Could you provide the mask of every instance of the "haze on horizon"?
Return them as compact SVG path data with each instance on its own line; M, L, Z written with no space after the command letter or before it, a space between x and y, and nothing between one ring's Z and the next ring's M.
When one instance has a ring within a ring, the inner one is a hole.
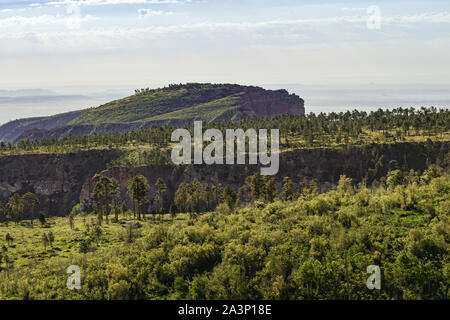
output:
M131 94L133 88L156 87L171 83L194 82L232 83L259 85L269 89L285 88L302 96L306 101L307 111L353 108L433 105L447 108L450 103L450 2L442 0L431 1L419 0L400 1L378 0L373 1L249 0L42 0L22 1L0 0L0 123L19 118L57 113L82 108L94 107L108 100ZM64 96L55 102L39 98L34 102L25 103L1 99L15 94L4 90L16 90L26 88L37 88L54 91L50 95ZM368 9L373 4L381 9L381 29L371 29L367 27Z

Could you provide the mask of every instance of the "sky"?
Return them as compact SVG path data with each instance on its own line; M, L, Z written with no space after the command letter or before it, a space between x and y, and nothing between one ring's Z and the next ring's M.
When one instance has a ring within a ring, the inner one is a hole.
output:
M340 105L382 103L409 103L420 97L420 103L446 104L450 99L450 21L450 0L420 0L398 1L393 0L351 1L327 0L110 0L0 0L0 91L33 88L52 90L62 95L97 95L97 100L67 100L67 104L22 104L14 109L14 102L0 100L0 123L20 117L73 109L105 100L140 87L156 87L172 83L198 82L233 83L260 85L269 88L287 88L301 95L314 106L330 104L334 101ZM344 99L353 92L360 92L349 99ZM106 93L98 99L99 92Z

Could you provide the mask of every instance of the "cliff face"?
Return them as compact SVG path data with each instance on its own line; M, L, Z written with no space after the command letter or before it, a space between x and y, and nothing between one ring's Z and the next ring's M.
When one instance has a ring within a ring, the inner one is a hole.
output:
M248 117L273 117L278 115L287 114L298 115L305 114L304 100L294 94L289 94L286 90L270 91L255 87L254 88L250 88L242 98L242 112Z
M229 184L236 190L243 185L246 177L260 171L258 165L223 165L157 166L150 166L135 168L115 167L107 169L108 163L120 155L116 151L91 151L64 155L32 155L4 157L0 158L0 201L5 202L13 192L23 194L29 191L37 194L41 202L39 210L44 210L51 215L64 216L68 214L74 205L87 201L92 197L95 181L94 175L97 173L116 178L122 187L122 197L126 199L126 190L129 179L138 174L144 175L152 186L152 197L155 191L154 185L159 176L164 180L168 188L164 198L164 203L167 208L172 201L175 192L181 182L191 182L196 178L203 184ZM283 153L280 159L280 171L275 177L280 188L283 177L288 176L296 183L317 179L322 182L322 191L327 191L338 182L340 175L344 174L358 182L365 178L371 181L387 174L390 160L396 160L400 166L422 171L427 167L427 163L437 163L445 167L449 165L449 142L437 142L432 145L409 143L390 145L376 145L352 148L347 150L327 149L319 149L299 150Z
M23 194L29 191L37 194L41 202L39 210L43 210L52 215L64 216L68 214L74 205L86 201L93 196L93 190L95 183L94 174L99 173L116 178L122 187L122 196L126 198L126 188L129 179L137 174L143 174L152 186L160 176L165 181L168 188L164 200L165 206L169 206L176 190L181 182L191 182L196 178L203 184L229 184L236 190L243 185L246 177L260 171L258 166L243 165L183 166L151 166L136 168L115 167L107 169L107 164L119 156L118 151L91 151L64 155L32 155L4 157L0 158L0 199L4 204L14 191ZM299 150L283 153L280 159L280 171L275 177L280 188L283 177L288 176L297 184L302 181L308 181L315 178L322 182L322 191L326 191L338 182L340 174L344 174L358 182L366 177L370 181L385 175L389 169L389 162L394 159L403 167L418 170L425 170L427 163L437 163L448 167L448 142L437 142L432 145L408 143L403 144L356 147L346 150L324 149Z
M41 203L39 210L44 210L53 216L63 216L69 213L71 208L79 202L79 197L82 187L85 182L90 180L93 175L105 169L107 163L117 156L117 152L113 151L92 151L61 155L29 155L0 157L0 201L6 202L10 195L15 192L22 194L29 192L35 193L39 198Z
M389 164L391 160L396 160L400 167L422 171L427 168L427 163L437 163L446 167L449 155L448 150L449 142L438 142L433 145L407 143L391 145L377 145L351 148L347 150L327 149L317 149L299 150L283 153L280 159L280 170L275 177L280 190L283 178L288 175L297 186L300 182L317 179L322 183L320 187L322 192L326 192L338 183L340 175L344 174L356 183L366 179L369 183L386 175L390 169ZM182 167L159 166L132 168L117 167L105 170L102 174L114 178L120 183L122 190L122 197L126 199L126 191L128 180L138 174L145 175L150 185L154 185L159 177L163 178L167 186L167 191L164 198L164 204L168 210L179 184L183 182L191 182L196 178L203 184L215 184L230 185L236 190L244 185L246 177L259 172L260 167L256 165L210 165L191 165ZM96 179L91 179L84 184L80 196L80 203L92 196L92 191ZM152 198L155 191L153 189Z

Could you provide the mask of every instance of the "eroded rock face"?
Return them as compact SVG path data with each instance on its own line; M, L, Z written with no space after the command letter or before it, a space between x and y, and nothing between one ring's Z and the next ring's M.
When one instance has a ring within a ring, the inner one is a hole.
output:
M290 94L285 90L270 91L255 87L250 87L242 97L242 112L248 117L268 117L270 118L279 115L287 114L298 115L305 114L304 100L294 94Z
M260 171L258 165L225 165L155 166L148 166L136 168L115 167L107 169L107 164L120 155L116 151L92 151L61 155L31 155L0 157L0 201L5 203L13 192L17 192L22 195L28 191L36 193L42 204L35 210L43 210L52 216L64 216L69 214L73 206L93 196L93 191L96 180L94 176L99 173L116 178L120 184L123 199L127 199L126 190L129 179L138 174L144 175L152 186L151 197L154 197L156 180L161 177L167 185L167 191L164 196L165 209L172 203L175 192L181 182L191 182L196 178L203 184L215 184L230 185L236 190L244 184L246 177ZM391 160L395 160L403 167L416 170L424 170L428 163L437 162L444 166L447 162L449 146L449 142L437 142L432 145L409 143L390 145L375 145L345 149L321 149L299 150L283 153L280 158L280 171L275 177L280 189L283 177L289 176L296 185L302 181L308 181L314 178L322 182L322 191L326 191L337 184L341 174L347 175L356 183L366 177L368 182L386 175Z
M287 176L297 185L303 181L309 181L317 178L321 183L321 191L325 192L337 185L340 175L344 174L356 183L366 178L368 183L374 180L386 175L389 169L389 161L394 160L410 169L422 171L427 167L427 158L433 163L445 159L449 143L436 143L431 150L423 144L408 143L392 145L376 145L360 147L356 147L349 149L319 149L299 150L283 153L280 158L280 171L275 177L280 190L283 178ZM201 184L230 185L235 191L245 184L245 178L260 171L260 165L189 165L187 166L150 166L135 168L114 167L103 171L102 175L115 178L120 183L122 199L127 199L127 186L129 179L139 174L144 175L152 187L149 197L153 198L156 192L154 185L158 178L162 178L167 186L167 191L164 195L164 201L165 209L168 210L179 184L183 182L189 183L197 178ZM84 184L80 198L80 202L94 195L86 190L92 190L96 179L91 179ZM407 164L403 162L407 159Z
M41 203L38 209L43 210L52 216L63 216L69 213L72 207L78 203L81 189L85 181L89 180L96 173L105 169L108 162L112 159L116 157L116 151L92 151L72 154L58 155L29 155L0 157L0 201L5 203L12 193L17 192L22 195L27 192L32 192L37 195Z

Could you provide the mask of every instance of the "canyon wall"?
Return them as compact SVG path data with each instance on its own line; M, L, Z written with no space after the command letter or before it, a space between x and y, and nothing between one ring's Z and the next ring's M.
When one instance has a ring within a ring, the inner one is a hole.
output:
M126 198L126 187L129 179L137 174L143 174L152 186L160 176L165 182L168 188L164 200L166 208L170 205L178 185L182 182L190 182L196 178L203 184L229 184L236 190L243 185L246 177L259 171L259 165L228 165L148 166L136 168L114 167L108 168L108 163L119 156L118 151L91 151L61 155L31 155L0 157L0 200L4 203L14 191L23 194L29 191L37 194L41 201L40 209L52 216L66 216L73 206L86 201L93 196L95 181L94 174L99 173L118 179L122 189L122 196ZM431 163L437 163L447 168L449 160L449 142L438 142L426 144L410 143L379 145L371 145L346 149L329 149L323 148L299 150L283 153L280 158L280 171L275 177L280 188L283 177L288 176L297 184L302 181L316 179L320 180L322 191L326 191L336 185L341 174L347 175L356 183L366 178L369 182L385 175L390 168L390 162L395 159L400 167L422 171ZM155 191L153 185L152 196Z
M117 151L88 151L78 153L58 155L52 154L43 154L0 157L0 202L1 200L4 204L12 193L17 192L23 195L25 192L32 192L37 195L41 202L38 210L43 210L51 216L63 216L68 214L73 206L79 203L79 196L83 184L91 179L96 173L106 169L107 163L118 156Z

